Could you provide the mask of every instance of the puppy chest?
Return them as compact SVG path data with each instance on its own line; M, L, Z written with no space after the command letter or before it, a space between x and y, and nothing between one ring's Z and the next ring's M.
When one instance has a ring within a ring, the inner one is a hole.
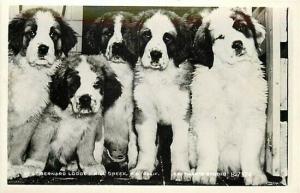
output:
M50 81L50 77L46 75L41 72L34 71L30 72L17 71L10 73L9 81L9 105L11 109L15 113L19 114L20 118L28 116L31 116L42 111L46 106L49 100L48 91L48 82Z
M165 123L169 123L172 118L175 117L185 114L185 112L187 109L189 103L189 99L188 92L186 91L181 90L176 86L178 85L168 85L162 86L162 85L155 88L157 89L153 91L153 96L149 96L150 98L153 97L152 99L153 101L153 105L156 111L158 119L163 122Z

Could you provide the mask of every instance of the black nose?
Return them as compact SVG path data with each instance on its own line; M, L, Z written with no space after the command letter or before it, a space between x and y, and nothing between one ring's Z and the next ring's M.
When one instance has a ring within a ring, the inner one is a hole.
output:
M243 44L241 40L235 40L237 41L233 41L232 46L233 49L237 50L241 50L243 48Z
M40 46L39 44L38 50L38 54L40 57L45 56L48 52L49 47L43 44L41 44Z
M122 47L122 43L114 43L112 46L113 51L114 50L117 50L121 48Z
M79 99L80 107L83 108L90 108L91 104L91 99L90 95L86 94L84 95L82 95Z
M150 52L150 55L153 62L158 62L161 57L162 57L162 53L160 51L154 50Z
M123 43L119 42L118 43L114 43L112 46L112 53L113 55L117 55L120 54L121 51L122 53Z

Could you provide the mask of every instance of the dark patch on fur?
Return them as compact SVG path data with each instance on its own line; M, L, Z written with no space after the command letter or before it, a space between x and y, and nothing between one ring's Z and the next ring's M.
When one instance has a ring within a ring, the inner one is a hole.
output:
M113 107L114 102L121 96L122 92L122 86L121 84L114 73L107 73L105 70L104 72L104 96L102 102L103 109L103 113L105 113L112 105Z
M253 23L252 24L251 16L248 15L239 10L235 10L233 15L231 17L234 21L234 23L232 27L238 31L239 31L245 35L245 37L249 38L253 38L254 43L258 53L259 53L259 45L257 41L257 38L262 35L258 33L255 29L255 27Z
M193 9L192 9L188 12L183 15L183 17L182 17L185 23L185 25L187 29L191 34L192 38L193 41L199 27L201 26L203 18L201 15L201 10L196 8L195 8Z
M73 69L69 67L64 67L65 69L62 74L59 69L58 72L51 76L52 80L49 84L50 95L50 99L52 103L58 106L63 110L67 108L70 103L70 98L72 98L78 88L79 88L80 84L80 77L78 76L78 72Z
M190 58L190 62L193 64L200 64L208 67L211 68L213 64L214 58L214 54L212 49L213 43L213 41L209 31L208 26L210 24L208 24L205 26L202 25L198 30L196 34L193 46L192 53L192 57Z
M134 110L134 116L135 124L142 124L144 122L145 118L145 116L143 114L142 110L140 109L135 105Z

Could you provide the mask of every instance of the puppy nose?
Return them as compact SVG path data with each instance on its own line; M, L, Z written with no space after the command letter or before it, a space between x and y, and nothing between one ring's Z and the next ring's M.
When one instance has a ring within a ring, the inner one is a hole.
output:
M237 50L241 50L243 48L243 44L241 40L235 40L237 41L233 41L232 46L233 49Z
M91 97L87 94L83 95L79 98L80 107L83 108L89 108L91 104Z
M38 49L38 53L40 57L45 56L48 52L49 47L43 44L42 44L40 45L39 45Z
M158 62L158 60L162 57L162 53L160 51L154 50L150 52L150 54L152 61L157 62Z
M112 49L115 50L119 50L121 48L122 44L120 43L115 43L112 45Z

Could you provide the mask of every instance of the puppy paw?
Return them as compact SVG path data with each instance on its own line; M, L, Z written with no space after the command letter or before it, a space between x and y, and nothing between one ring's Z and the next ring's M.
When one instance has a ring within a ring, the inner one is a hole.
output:
M212 185L216 184L216 172L207 172L196 170L196 172L192 174L192 180L193 184L197 184Z
M249 175L244 175L244 179L245 185L262 185L267 184L268 181L265 174L262 172L256 172L254 173L249 173Z
M70 162L72 163L67 164L66 169L68 171L74 171L72 172L78 171L79 167L78 169L78 165L76 161L74 162Z
M101 164L94 164L96 165L82 166L81 167L82 169L85 174L86 175L90 175L94 176L96 175L105 176L106 172L105 167Z
M153 173L153 169L139 168L135 167L137 168L132 169L130 172L130 177L131 179L140 180L149 180L153 174L151 173Z
M44 173L41 172L43 172L43 168L37 167L39 166L28 165L24 165L21 170L20 173L20 174L22 178L26 178L34 176L40 176Z
M21 168L20 174L22 178L26 178L34 176L39 176L43 174L42 172L43 172L45 165L45 163L41 161L39 161L32 159L27 159L23 166Z
M9 180L22 176L20 175L21 167L20 165L19 165L9 165L8 168L7 179Z

